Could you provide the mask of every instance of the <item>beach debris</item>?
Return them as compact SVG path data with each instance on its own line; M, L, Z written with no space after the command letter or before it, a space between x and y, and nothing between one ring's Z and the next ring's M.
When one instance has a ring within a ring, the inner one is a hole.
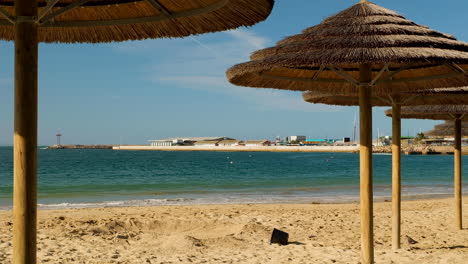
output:
M409 244L416 244L419 242L415 240L407 235L406 234L406 238Z
M82 223L87 224L93 225L97 224L97 221L95 220L89 220L85 221L82 221Z
M276 243L282 245L286 245L288 244L289 234L283 231L274 228L272 234L270 242L270 244Z
M200 239L198 239L192 236L185 236L186 239L191 242L193 246L198 247L203 247L205 246Z

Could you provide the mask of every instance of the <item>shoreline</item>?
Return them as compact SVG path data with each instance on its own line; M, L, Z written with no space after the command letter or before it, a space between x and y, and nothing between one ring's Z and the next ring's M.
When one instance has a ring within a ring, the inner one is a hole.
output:
M115 146L111 149L116 150L134 150L149 151L153 150L162 151L207 151L230 152L325 152L348 153L353 153L358 152L359 148L358 146L161 146L129 145L127 146Z
M253 263L355 263L359 261L360 236L359 204L258 204L224 205L159 206L147 207L97 208L38 211L38 263L85 263L89 264L118 263ZM463 264L468 256L467 230L455 230L453 226L453 199L402 201L402 249L396 250L391 249L391 202L374 202L375 263L440 263ZM0 263L10 263L12 254L12 211L0 211ZM270 245L269 240L274 227L289 233L290 244L286 246ZM463 205L466 219L468 208L468 202L465 195ZM409 236L418 243L409 245L404 236Z
M359 153L359 145L351 146L352 145L344 146L158 146L136 145L123 145L121 146L113 146L112 150L131 151L179 151L183 152L196 151L231 152L300 152L305 153L309 152L316 153ZM453 146L437 146L419 147L411 146L409 147L402 147L402 154L411 155L453 155ZM392 154L391 146L377 147L373 146L373 153L388 154ZM462 155L468 155L468 146L463 146L462 151Z
M38 204L38 210L46 211L84 209L124 208L155 207L160 207L169 206L173 207L182 206L221 206L264 205L283 205L316 204L333 205L356 204L360 203L358 197L337 198L325 197L318 198L302 197L298 197L289 199L267 200L250 200L242 202L237 200L221 202L206 201L189 198L175 198L128 200L115 200L95 202L85 202L50 204ZM445 199L451 199L454 194L444 193L435 193L433 194L414 194L401 196L402 201L419 201ZM391 202L391 196L374 196L374 203L384 203ZM12 205L7 206L0 206L0 212L5 212L12 211ZM468 194L462 198L468 200Z

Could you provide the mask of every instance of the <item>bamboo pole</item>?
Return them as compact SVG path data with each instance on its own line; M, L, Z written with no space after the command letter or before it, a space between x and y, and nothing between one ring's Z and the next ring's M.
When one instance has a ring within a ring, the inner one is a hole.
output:
M13 223L13 264L36 264L36 241L37 207L37 86L38 42L38 34L37 25L32 19L37 13L37 0L15 0L15 12L19 19L15 22L15 106L14 137L14 191L13 212L14 216Z
M372 112L371 99L372 91L370 86L368 85L372 79L371 64L362 64L360 67L360 75L359 80L361 84L359 87L360 124L360 195L361 217L361 264L372 264L374 261L373 236L373 211L372 166Z
M454 181L455 215L455 224L457 229L461 230L463 226L462 221L462 181L461 176L462 178L461 171L462 161L461 159L462 155L461 150L462 152L461 145L461 120L459 116L455 120L455 131L454 154Z
M392 113L392 248L395 250L400 249L401 219L401 110L400 99L399 95L393 96Z

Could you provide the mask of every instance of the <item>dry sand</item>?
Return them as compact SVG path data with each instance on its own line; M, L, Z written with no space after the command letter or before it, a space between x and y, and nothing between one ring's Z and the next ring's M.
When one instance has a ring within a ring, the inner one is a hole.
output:
M38 258L40 263L212 263L359 263L359 206L355 204L282 204L278 205L211 205L80 209L45 211L39 211ZM402 249L395 251L391 249L391 202L375 203L375 225L376 263L445 263L449 264L468 263L468 197L464 197L465 229L460 231L453 228L453 208L451 199L408 201L402 203L402 232L419 242L411 246L404 237ZM12 241L11 211L2 211L0 215L0 263L11 263ZM291 244L286 246L270 245L269 240L273 227L289 232Z

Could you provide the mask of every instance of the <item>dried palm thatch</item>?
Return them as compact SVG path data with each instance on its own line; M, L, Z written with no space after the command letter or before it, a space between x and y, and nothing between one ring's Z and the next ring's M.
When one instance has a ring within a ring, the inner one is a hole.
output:
M453 122L449 121L445 121L444 123L440 124L434 126L434 130L438 130L453 129L455 126ZM462 128L468 128L468 121L466 121L461 123Z
M399 104L405 106L428 105L439 105L443 104L464 105L468 105L468 92L459 93L448 89L439 89L437 90L431 90L420 92L409 92L401 94ZM346 106L359 106L359 97L358 93L345 95L341 95L340 93L335 93L318 90L313 90L302 93L303 99L307 102L317 104L322 104ZM395 103L391 96L379 96L374 94L371 98L371 102L372 106L391 106ZM456 91L460 91L462 89L456 89Z
M372 65L372 82L373 90L381 94L388 94L398 88L401 92L444 87L462 87L468 85L468 44L457 40L453 36L435 31L415 23L392 11L366 1L363 1L325 20L320 24L304 30L301 34L285 38L275 46L254 52L251 56L251 61L233 66L227 72L227 77L232 84L262 88L272 88L302 91L318 89L338 91L343 95L357 91L360 65L366 63Z
M36 0L39 10L38 24L39 28L39 42L63 42L67 43L86 42L90 43L146 39L147 38L182 37L190 35L232 29L242 26L249 26L263 20L269 15L275 0L46 0ZM14 35L15 8L14 0L1 0L0 5L0 40L14 40Z
M401 108L401 118L416 119L421 119L444 120L453 120L459 118L462 120L467 121L468 119L468 105L434 105L432 106L407 106ZM384 112L388 116L392 117L392 110L390 109Z
M303 100L310 103L319 104L323 104L343 106L355 106L359 105L359 96L352 96L338 95L320 91L316 91L314 90L312 91L303 92L302 94ZM376 97L378 96L373 96L371 99L372 106L390 106L391 104L386 98Z
M0 40L15 40L15 95L14 180L14 202L13 263L36 263L37 251L37 119L38 42L88 42L92 43L168 37L182 37L195 34L231 29L241 26L248 26L265 19L271 11L275 0L0 0Z
M424 136L435 137L453 137L455 134L455 129L453 126L452 128L444 129L434 129L427 131L423 132ZM462 128L461 132L461 136L465 137L468 136L468 128Z
M466 86L464 87L440 88L424 89L423 91L422 89L406 91L399 91L398 89L392 90L388 89L382 90L373 90L373 95L376 96L386 98L388 99L392 97L396 94L399 94L402 99L408 98L409 100L416 95L422 95L420 96L428 95L443 96L455 98L460 95L468 94L468 87ZM332 87L314 86L309 88L307 91L315 91L338 95L358 96L359 92L359 86L350 87L345 90L341 87ZM445 104L444 102L439 104Z

